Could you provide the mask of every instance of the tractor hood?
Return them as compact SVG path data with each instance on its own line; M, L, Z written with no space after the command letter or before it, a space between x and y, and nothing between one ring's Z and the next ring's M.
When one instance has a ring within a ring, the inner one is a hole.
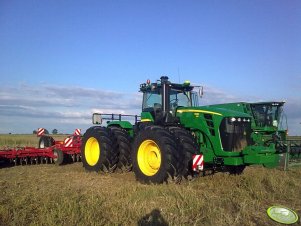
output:
M250 118L250 115L240 112L232 110L217 107L205 106L201 106L199 107L180 107L177 109L177 113L197 113L210 114L219 116L224 117L245 117Z

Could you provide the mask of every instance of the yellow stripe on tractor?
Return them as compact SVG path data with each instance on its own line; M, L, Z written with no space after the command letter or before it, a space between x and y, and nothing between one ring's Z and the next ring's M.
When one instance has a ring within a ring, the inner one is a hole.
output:
M199 113L212 114L216 115L223 116L222 114L215 112L203 110L189 109L182 109L184 110L179 110L176 112L181 113L187 112L192 113Z
M141 119L141 122L151 122L153 120L149 119Z

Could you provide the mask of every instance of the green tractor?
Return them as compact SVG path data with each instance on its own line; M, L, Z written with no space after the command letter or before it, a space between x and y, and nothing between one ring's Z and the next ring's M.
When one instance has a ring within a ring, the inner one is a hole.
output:
M90 171L100 171L111 172L118 168L125 171L133 169L137 180L143 183L160 183L168 181L178 182L183 178L189 178L207 170L214 171L221 170L236 174L241 173L246 166L256 164L266 164L273 163L277 157L274 150L258 145L252 145L251 115L242 112L210 106L200 107L198 103L198 93L194 91L194 87L188 81L182 84L172 83L164 76L155 83L147 82L140 85L140 90L143 94L142 109L141 116L106 114L93 114L93 123L97 125L89 128L83 136L82 145L82 161L85 168ZM104 120L107 126L100 126ZM132 120L127 119L132 117Z
M269 163L263 164L267 167L275 167L279 165L280 159L283 153L287 151L286 142L287 128L283 129L282 121L283 117L283 106L285 102L258 102L254 103L240 102L235 103L229 103L223 104L211 105L211 107L215 107L232 110L245 113L252 117L252 121L251 125L252 131L251 137L255 145L263 146L268 149L275 150L275 153L278 154L278 157L274 163Z

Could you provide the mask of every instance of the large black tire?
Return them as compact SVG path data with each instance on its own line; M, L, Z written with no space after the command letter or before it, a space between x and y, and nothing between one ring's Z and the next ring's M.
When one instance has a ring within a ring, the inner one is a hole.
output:
M142 130L138 133L134 140L132 148L132 152L133 170L135 174L137 180L143 183L153 183L157 184L170 181L177 182L180 177L181 162L180 155L175 139L169 131L162 127L156 126L150 126Z
M238 175L242 174L244 170L246 167L246 165L239 165L237 166L227 166L228 171L230 175Z
M133 130L134 128L134 136L138 134L139 132L139 131L143 130L148 127L152 125L154 125L154 123L152 122L148 122L149 121L145 122L140 122L134 125Z
M63 150L55 149L54 148L53 153L56 157L53 158L53 162L57 165L62 165L64 162L64 153L61 151Z
M53 146L55 144L55 140L52 137L48 136L41 136L39 140L39 148L43 149L49 147Z
M181 170L181 174L184 178L188 179L192 177L194 173L192 169L193 159L192 160L193 155L194 155L200 154L200 148L196 140L192 135L190 132L183 128L177 127L168 127L169 130L173 136L177 139L177 143L181 152L181 160L183 163L183 167Z
M119 154L118 158L118 162L117 167L123 171L126 172L130 171L132 169L131 150L131 137L130 137L128 132L123 129L119 127L110 127L110 128L112 131L117 140L118 150Z
M140 122L138 125L139 130L143 130L148 127L152 125L154 125L154 123L152 122Z
M39 140L39 148L42 148L40 149L47 147L48 147L48 137L46 136L41 136Z
M101 127L92 127L88 129L84 135L82 140L81 155L84 168L89 171L96 171L113 172L117 166L118 158L119 152L118 154L117 140L112 132L109 128Z

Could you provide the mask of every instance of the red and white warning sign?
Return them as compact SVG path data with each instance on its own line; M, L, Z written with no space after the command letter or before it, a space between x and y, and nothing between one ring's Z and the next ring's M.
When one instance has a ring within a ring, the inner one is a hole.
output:
M193 171L202 171L204 166L203 155L193 155L193 162L192 167Z
M45 129L43 128L38 128L37 135L37 136L41 136L44 135Z
M65 139L64 142L65 147L73 147L73 138L71 137L69 137Z
M73 135L78 136L82 135L81 134L81 129L77 129L75 130Z

